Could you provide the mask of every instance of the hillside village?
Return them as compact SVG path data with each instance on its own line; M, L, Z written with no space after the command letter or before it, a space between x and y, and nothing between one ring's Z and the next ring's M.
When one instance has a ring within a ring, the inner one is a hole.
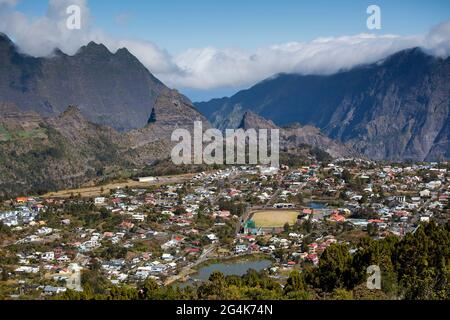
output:
M115 285L137 285L150 278L160 285L177 285L193 280L198 269L213 261L234 261L254 259L268 259L272 263L266 270L271 277L283 284L291 271L318 266L323 251L335 243L347 243L351 250L360 238L382 239L391 235L401 238L431 221L441 224L448 222L450 211L450 182L449 163L393 164L381 164L361 159L338 159L328 163L314 162L296 168L230 167L220 170L200 173L185 183L171 183L143 188L118 187L95 197L84 198L75 194L67 198L26 196L2 202L0 206L0 240L1 296L8 299L35 298L51 298L69 290L81 291L94 278ZM151 181L156 178L146 177L142 181Z

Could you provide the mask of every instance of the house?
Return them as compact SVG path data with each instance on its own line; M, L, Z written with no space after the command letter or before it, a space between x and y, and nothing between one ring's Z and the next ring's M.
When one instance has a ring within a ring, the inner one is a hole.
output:
M22 204L26 203L28 202L28 198L26 197L17 197L16 200L17 203Z
M278 204L274 204L273 207L277 209L290 209L295 207L295 205L291 203L276 203Z
M248 247L245 245L237 245L235 248L235 253L238 254L246 253L248 251Z
M162 260L167 261L171 261L175 258L170 254L166 253L164 253L161 258Z
M128 229L128 230L133 228L134 226L134 224L130 222L126 221L123 221L120 225L120 227L124 229Z
M338 213L333 213L330 218L331 221L340 222L345 222L346 220L346 218Z
M214 234L209 234L206 236L211 242L215 243L214 242L218 241L218 239L216 235Z
M94 199L94 203L97 205L100 205L105 203L106 202L106 198L104 197L97 197Z
M41 255L41 259L47 261L53 261L55 258L55 253L53 252L46 252Z
M319 259L317 254L308 254L306 258L306 260L307 260L311 262L315 265L318 265L319 261Z
M318 247L318 244L316 243L312 243L308 245L309 251L311 252L315 252Z
M39 272L39 267L23 266L21 266L13 270L17 273L22 273L35 274Z
M135 180L142 183L145 183L157 181L157 178L155 177L140 177Z
M54 295L62 293L67 291L67 288L63 287L57 287L49 286L45 286L43 290L43 293L47 295Z

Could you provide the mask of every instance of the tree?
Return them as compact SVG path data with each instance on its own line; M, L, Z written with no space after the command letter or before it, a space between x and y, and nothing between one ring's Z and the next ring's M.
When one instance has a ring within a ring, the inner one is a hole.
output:
M349 280L351 271L350 268L352 258L351 258L348 247L346 245L334 244L327 248L322 255L319 262L319 267L317 272L318 280L321 288L327 292L331 292L337 288L342 288L347 286Z
M2 272L1 281L7 281L9 279L9 275L7 270L4 266L2 269Z
M336 300L353 300L353 295L352 291L349 291L345 289L342 288L338 288L334 290L331 296L331 299Z
M306 284L304 279L302 275L297 270L293 270L295 271L292 271L287 281L287 283L284 289L284 294L287 295L293 292L305 291L306 287Z
M104 220L110 217L111 215L112 214L110 210L106 209L105 207L101 207L100 210L100 214L102 219Z
M377 236L378 232L378 229L376 224L371 223L367 225L367 231L369 235L370 236L372 237Z
M342 178L346 183L350 183L352 179L352 175L348 169L344 169L342 173Z
M95 269L91 270L90 270L83 272L81 278L82 284L84 288L88 287L92 291L92 295L97 294L103 294L105 293L108 286L108 280L103 276L99 270Z
M201 285L198 289L198 295L200 299L219 299L224 296L224 291L227 286L224 275L220 272L216 271L210 275L209 280Z
M146 300L157 300L160 293L159 291L159 287L155 280L151 278L150 278L145 281L145 282L142 289L142 298Z

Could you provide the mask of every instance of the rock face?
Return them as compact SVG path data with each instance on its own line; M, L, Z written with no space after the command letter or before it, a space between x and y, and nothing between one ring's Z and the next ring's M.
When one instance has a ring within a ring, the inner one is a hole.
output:
M101 178L107 175L113 177L115 173L128 168L139 168L156 160L168 159L173 144L170 140L172 131L178 128L191 130L195 120L203 121L205 128L210 128L208 121L198 113L186 99L175 91L167 90L162 93L155 104L155 121L143 128L124 133L119 132L110 127L92 123L86 119L78 108L70 107L56 117L45 118L32 111L22 111L12 104L0 103L0 196L47 192L60 189L77 187L87 182Z
M132 159L126 154L125 142L115 130L88 122L76 108L70 108L57 118L46 119L34 112L24 112L11 105L0 105L0 196L15 194L25 194L30 191L37 193L60 188L74 187L98 176L106 169L111 169L116 166L127 166Z
M200 111L208 117L212 124L220 129L238 127L245 112L249 110L271 120L280 127L296 122L317 127L329 137L340 141L364 155L375 160L440 160L449 158L450 86L450 58L444 59L431 57L418 48L398 52L381 62L328 76L308 76L283 74L260 83L248 90L242 91L230 98L219 99L196 104Z
M21 54L7 37L0 34L0 195L45 191L78 186L90 180L128 168L140 167L154 161L169 158L171 149L171 133L178 128L192 130L194 121L202 121L205 130L211 127L207 119L200 114L186 97L168 88L157 79L133 56L125 49L120 49L113 55L105 46L93 43L81 48L73 57L58 51L50 58L34 58Z
M9 38L4 35L0 34L0 101L16 104L23 111L35 111L43 116L52 116L59 115L70 105L76 105L87 119L93 122L111 126L118 130L125 131L142 127L146 125L157 97L167 87L156 78L126 49L121 49L113 54L105 46L91 42L86 46L82 47L74 56L68 56L57 49L52 57L44 58L35 58L21 54Z
M281 129L270 120L265 119L262 117L250 111L246 111L244 115L240 124L239 127L245 130L253 129L257 130L262 129Z
M171 90L167 89L162 92L156 101L149 120L146 127L129 132L126 135L130 142L130 149L136 150L143 162L150 161L156 158L161 158L161 154L169 156L171 148L176 142L171 142L171 136L174 130L179 129L185 129L193 133L194 121L202 121L203 131L211 128L209 121L197 111L187 98L180 94L175 90Z
M258 130L261 129L276 129L280 130L280 148L283 150L289 150L304 145L308 145L312 147L320 149L326 152L331 156L335 158L354 156L360 156L357 152L346 146L329 138L318 129L312 126L302 126L298 124L294 124L283 128L276 126L272 121L267 120L252 112L246 111L239 127L245 130L252 129Z

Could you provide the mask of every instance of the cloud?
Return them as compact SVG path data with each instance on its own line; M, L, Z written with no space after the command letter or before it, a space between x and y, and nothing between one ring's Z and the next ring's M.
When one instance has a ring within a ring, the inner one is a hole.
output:
M5 5L11 6L15 6L18 2L18 0L0 0L0 6Z
M448 57L450 54L450 22L446 22L440 24L432 29L427 36L425 41L424 48L428 50L432 54L444 58Z
M122 47L127 47L150 71L171 87L204 90L229 87L244 87L281 72L309 74L331 74L343 69L348 69L358 65L376 62L395 52L412 47L420 46L436 56L447 57L450 53L450 22L442 23L431 30L428 34L408 37L392 35L384 35L362 34L349 36L321 38L308 42L293 42L274 45L258 49L251 53L236 49L220 49L212 47L188 49L184 52L175 56L151 42L131 39L117 39L107 34L96 26L86 0L49 0L49 6L45 16L32 19L13 8L17 0L0 0L0 30L12 37L22 51L33 56L43 56L51 54L55 47L69 54L74 54L81 46L93 41L104 44L113 52ZM66 7L74 4L80 6L82 15L82 30L69 30L66 26Z
M297 42L282 44L260 49L253 53L247 53L235 50L221 50L213 48L192 49L174 58L175 63L183 70L183 74L172 74L168 81L182 87L189 86L199 89L208 88L214 88L222 86L232 86L247 85L281 72L309 74L329 74L358 65L377 61L399 50L416 46L421 42L420 38L413 37L409 38L403 38L389 35L385 36L378 36L362 34L354 36L334 38L321 38L314 41L305 43Z
M76 53L80 47L92 41L106 45L113 53L122 47L126 47L146 65L150 70L156 74L164 74L173 72L177 72L177 67L171 62L172 58L165 50L160 49L153 43L144 41L126 40L116 39L108 35L97 27L87 4L87 0L49 0L48 9L44 17L32 19L11 7L0 6L0 31L13 38L21 51L33 56L47 56L52 54L55 48L59 48L64 52L71 55ZM81 29L77 30L72 30L67 28L67 19L69 16L66 11L70 5L78 5L81 11Z
M75 53L81 45L95 39L102 40L104 34L93 26L89 9L85 0L49 0L49 4L45 16L31 19L22 13L11 8L0 8L0 31L12 37L22 52L35 56L43 56L51 54L55 48L59 48L69 54ZM66 25L67 17L66 8L71 5L76 5L80 7L83 27L81 30L69 30Z

